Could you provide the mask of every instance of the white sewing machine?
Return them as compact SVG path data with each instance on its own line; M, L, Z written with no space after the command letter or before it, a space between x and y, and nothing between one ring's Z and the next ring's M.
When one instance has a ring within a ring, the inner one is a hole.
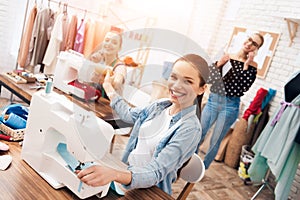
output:
M81 83L88 83L92 82L92 77L96 67L99 67L99 64L90 61L84 58L82 54L71 50L67 51L63 51L59 54L56 65L54 75L53 86L66 93L67 94L72 94L82 99L85 99L85 91L81 88L68 84L76 79ZM92 97L91 100L95 99L97 97Z
M64 96L53 92L46 95L43 90L34 94L31 101L30 109L23 144L21 156L29 165L53 187L57 189L66 186L81 199L89 197L98 194L102 197L106 195L110 185L98 187L92 187L85 184L79 180L74 172L74 162L72 170L72 163L68 162L71 156L77 163L84 163L93 161L97 164L101 163L101 159L109 149L114 132L113 127L106 122L95 116L94 112L89 112L74 104ZM59 145L66 144L66 152L60 152ZM64 158L66 153L72 155L68 158Z

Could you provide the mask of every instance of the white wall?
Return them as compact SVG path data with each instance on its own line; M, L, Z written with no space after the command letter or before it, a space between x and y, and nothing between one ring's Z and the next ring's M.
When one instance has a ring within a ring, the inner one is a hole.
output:
M25 14L26 1L11 0L2 0L0 3L0 31L1 29L0 36L0 58L1 62L0 67L0 72L5 70L12 69L16 66L16 62L17 54L20 42L20 38L22 30L22 26Z

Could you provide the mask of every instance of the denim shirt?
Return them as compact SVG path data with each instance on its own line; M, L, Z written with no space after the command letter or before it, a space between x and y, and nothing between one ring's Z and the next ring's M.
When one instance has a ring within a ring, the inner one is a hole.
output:
M156 185L164 191L171 195L172 191L171 185L177 178L177 171L193 154L196 150L201 137L201 126L198 118L196 115L196 104L183 110L172 117L167 134L159 143L156 147L151 161L145 167L129 166L128 169L132 174L132 179L130 185L124 185L125 189L142 188L147 188ZM142 124L147 121L152 119L160 114L161 112L172 104L168 99L161 99L143 108L135 107L131 107L126 103L122 97L118 96L111 101L111 106L123 121L134 124L122 160L124 163L128 164L128 156L135 148L137 144L139 131Z

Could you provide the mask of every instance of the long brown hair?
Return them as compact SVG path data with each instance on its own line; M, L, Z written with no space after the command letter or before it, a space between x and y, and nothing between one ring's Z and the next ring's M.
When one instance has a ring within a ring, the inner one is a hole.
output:
M200 82L199 87L203 87L208 79L209 75L209 70L208 65L205 59L198 55L194 54L189 54L185 55L176 60L174 64L179 61L184 61L190 64L199 72L198 75L200 79ZM198 117L199 121L201 118L201 109L203 94L199 95L198 95L194 102L194 104L197 104L197 108L196 113Z

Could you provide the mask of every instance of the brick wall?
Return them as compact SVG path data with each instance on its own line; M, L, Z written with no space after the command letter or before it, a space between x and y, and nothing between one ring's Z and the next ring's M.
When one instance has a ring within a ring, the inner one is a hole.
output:
M288 0L284 1L278 0L241 0L239 9L238 9L236 17L229 19L225 17L229 8L230 3L238 3L238 0L232 0L216 1L214 0L209 2L215 8L209 10L210 14L206 19L206 33L212 35L209 39L209 43L206 47L207 52L212 56L229 40L234 26L238 26L258 30L281 33L280 39L265 79L257 79L251 88L242 99L242 102L246 105L248 105L255 95L257 90L262 87L267 89L272 88L277 90L277 94L271 103L270 116L272 116L279 105L279 102L284 99L283 87L291 75L300 69L300 63L296 64L296 60L300 55L300 30L297 31L295 39L291 46L289 46L290 40L286 21L284 19L285 17L296 18L300 18L300 1L294 0ZM290 199L297 199L300 195L300 167L299 165L290 194ZM203 2L195 2L196 6L200 7L204 6ZM200 34L200 38L197 39L200 44L202 39ZM196 22L199 15L194 15ZM195 35L191 35L191 37L195 37Z

